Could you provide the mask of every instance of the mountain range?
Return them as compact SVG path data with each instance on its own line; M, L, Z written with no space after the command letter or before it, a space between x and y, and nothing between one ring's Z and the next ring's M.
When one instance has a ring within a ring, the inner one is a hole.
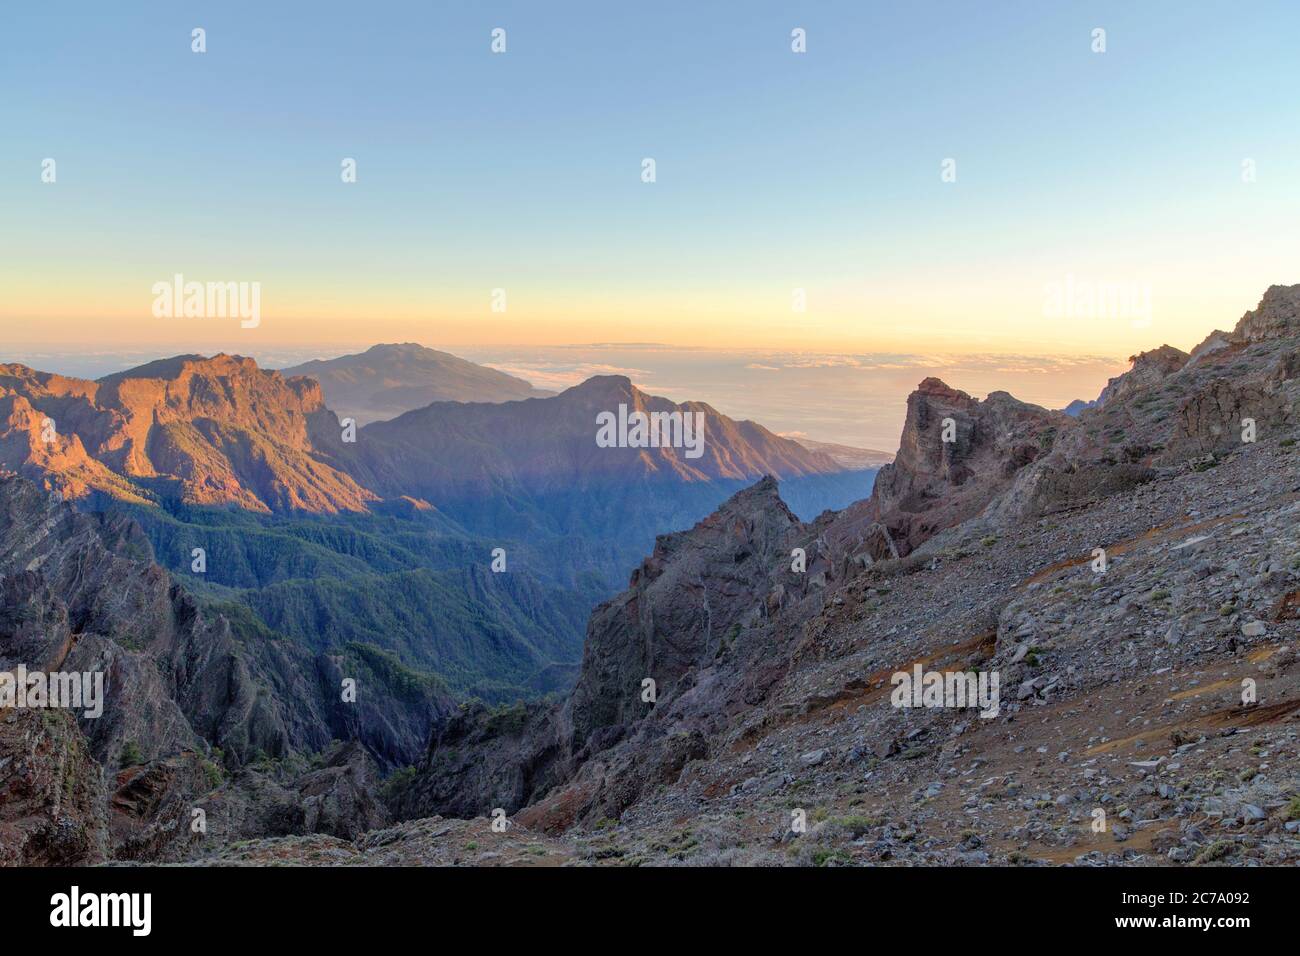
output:
M496 804L554 860L632 865L1080 864L1294 864L1300 860L1297 721L1300 716L1300 524L1300 286L1273 286L1232 332L1215 332L1189 354L1167 346L1142 355L1076 418L993 393L982 402L929 378L911 396L898 456L882 471L870 499L807 523L790 512L770 479L747 488L690 530L661 537L624 592L596 608L589 622L581 675L566 699L532 705L507 727L471 709L439 725L413 778L397 797L397 814L410 820L477 817ZM1000 674L1000 709L893 707L896 676L922 669ZM405 858L448 861L449 847L411 825Z
M497 701L567 689L577 670L584 620L592 604L612 594L658 533L698 520L739 487L768 472L787 478L792 501L810 513L842 506L868 492L874 469L852 470L750 422L734 421L702 403L674 404L635 389L626 378L600 377L551 397L496 402L441 401L357 428L328 407L320 380L261 369L252 359L224 355L167 358L93 381L60 376L17 365L0 365L0 465L92 510L113 509L139 521L156 555L202 601L239 602L265 626L323 653L357 643L380 648L459 694ZM324 367L349 370L404 369L406 385L464 395L464 382L476 382L500 399L513 387L498 373L420 347L384 346ZM698 460L678 448L601 448L596 441L596 416L623 406L654 413L703 416L704 441ZM204 551L204 570L191 571L195 547Z
M55 381L28 371L6 371L11 466L30 476L0 478L0 665L100 667L111 676L104 719L22 712L0 725L0 833L7 861L192 860L226 863L516 863L778 865L1296 864L1299 860L1300 572L1300 286L1273 286L1231 332L1215 332L1188 354L1166 346L1142 354L1075 416L993 393L981 400L929 378L910 396L898 453L860 501L805 516L783 499L786 485L837 475L815 454L699 405L665 406L618 378L597 379L555 397L502 404L432 405L362 429L347 443L334 413L305 402L292 445L335 483L345 478L370 495L354 509L292 509L233 454L231 497L252 492L267 511L233 506L248 532L310 543L313 562L409 562L427 539L477 552L493 514L538 552L521 561L545 590L581 576L564 540L602 548L562 486L608 517L643 523L636 506L685 513L666 489L737 486L702 516L657 537L627 578L589 613L573 685L519 704L472 701L405 662L420 640L396 651L361 639L313 647L313 634L337 626L327 613L291 635L275 630L235 586L192 582L156 549L149 514L177 521L182 537L219 522L211 503L186 501L185 475L158 485L136 472L174 461L92 429L123 386ZM701 413L722 447L696 460L627 447L594 459L563 411L590 431L608 404ZM897 705L893 676L914 671L1001 675L997 710ZM21 442L31 418L61 410L82 429L43 459ZM464 474L439 468L430 432L468 465ZM193 431L227 453L234 433L199 423ZM359 674L360 706L337 701L338 682ZM458 587L486 595L501 577L490 570ZM209 836L183 825L192 806L208 809ZM751 476L767 454L793 477ZM250 555L242 574L286 581ZM190 377L189 402L218 400ZM472 504L483 496L504 498L493 513ZM404 522L434 523L426 539Z

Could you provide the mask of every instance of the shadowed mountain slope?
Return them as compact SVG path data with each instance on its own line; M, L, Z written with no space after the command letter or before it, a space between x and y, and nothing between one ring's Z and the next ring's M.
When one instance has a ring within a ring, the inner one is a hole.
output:
M643 393L622 376L598 376L551 398L496 405L439 403L360 430L355 444L343 444L334 425L318 418L312 439L334 465L386 498L402 492L429 500L476 533L517 535L581 535L618 543L624 566L630 566L660 530L696 521L729 495L763 474L775 474L784 480L801 510L813 513L841 506L868 493L873 472L849 472L827 455L807 449L752 422L731 420L703 402L676 403ZM621 406L628 415L702 416L703 430L697 456L685 447L602 447L597 443L598 415L618 415Z

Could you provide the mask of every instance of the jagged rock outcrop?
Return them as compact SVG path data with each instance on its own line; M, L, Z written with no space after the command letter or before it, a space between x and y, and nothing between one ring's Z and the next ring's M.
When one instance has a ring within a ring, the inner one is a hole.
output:
M1274 284L1267 290L1256 308L1244 314L1233 330L1233 339L1249 342L1260 342L1278 338L1294 338L1300 335L1300 285L1283 286Z
M976 515L1011 485L1019 471L1049 450L1058 432L1073 427L1073 417L1016 400L1006 392L993 392L982 402L933 378L926 378L911 395L897 457L879 473L868 506L868 515L880 526L868 545L873 558L903 557L934 534Z
M776 480L768 477L738 493L689 531L659 536L653 554L632 574L629 589L596 609L589 622L580 676L568 703L575 742L580 747L594 733L632 723L646 713L642 683L648 678L666 692L687 672L701 666L736 640L742 631L767 619L772 572L790 561L790 545L802 525L779 498Z
M471 705L436 729L414 780L397 801L400 816L488 814L495 807L522 812L524 824L552 833L583 819L617 816L639 799L643 790L675 782L689 762L707 756L706 732L725 724L732 709L757 704L799 648L788 636L822 608L829 583L857 568L840 549L830 514L806 526L782 502L776 481L769 476L736 494L690 530L659 537L652 555L632 574L628 589L595 609L590 619L581 673L570 695L561 704L534 704L502 711Z
M355 742L336 744L307 761L299 759L278 763L262 761L228 775L197 753L189 752L119 771L112 802L113 858L120 860L160 861L192 861L218 851L235 841L303 834L321 834L348 840L387 826L391 818L379 797L379 770L364 748ZM201 811L202 826L195 826L195 811Z
M1143 352L1129 358L1132 367L1126 372L1109 380L1093 407L1100 407L1110 402L1122 402L1136 394L1146 392L1158 386L1164 379L1178 371L1188 362L1189 355L1172 346L1162 344L1159 348Z
M568 780L575 768L572 738L560 703L534 703L493 709L477 702L470 702L435 727L424 755L409 786L394 796L395 808L401 818L413 818L439 814L463 818L490 815L498 806L512 813L546 794L553 787Z
M433 691L405 686L387 687L382 671L366 671L364 661L321 654L255 629L237 633L224 615L207 613L149 559L148 544L131 522L107 514L83 515L20 477L0 476L0 667L103 675L103 715L78 713L67 733L107 775L108 824L113 837L108 853L126 859L160 852L188 830L188 812L211 787L209 766L237 771L251 762L324 750L334 738L361 741L388 766L409 762L426 740L429 726L451 705ZM337 821L381 819L365 809L360 793L373 786L372 773L349 769L292 803L301 826L356 831ZM362 675L356 704L341 701L342 677ZM14 786L10 778L21 766L0 762L0 787Z
M1081 507L1173 471L1189 467L1204 468L1249 440L1275 440L1300 418L1300 328L1295 325L1295 303L1300 300L1300 286L1272 286L1254 311L1246 313L1232 333L1214 332L1188 355L1168 345L1133 357L1133 369L1111 380L1095 406L1078 414L1075 427L1059 435L1050 452L1021 472L1012 488L993 503L986 516L996 526L1012 525L1029 517Z
M252 677L253 670L224 618L207 619L164 570L148 561L147 543L131 533L117 535L115 543L124 551L112 551L99 531L105 521L111 526L120 519L76 513L70 506L50 499L25 479L0 477L0 565L10 624L0 636L0 663L105 674L106 709L104 716L85 725L96 758L116 766L117 752L131 740L147 759L200 745L196 726L235 760L245 760L258 750L277 754L314 741L295 732L299 721L287 713L301 706L298 701L278 699ZM21 623L40 615L44 646L36 645L31 629ZM317 731L317 744L330 740L323 730Z

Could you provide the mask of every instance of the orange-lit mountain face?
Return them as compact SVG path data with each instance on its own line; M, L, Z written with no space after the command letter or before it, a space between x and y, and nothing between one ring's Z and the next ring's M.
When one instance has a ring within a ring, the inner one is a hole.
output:
M381 498L418 497L434 504L509 491L531 495L665 481L672 483L750 479L769 472L787 479L845 471L827 455L810 451L751 422L736 422L702 403L675 404L640 392L625 377L598 377L552 398L494 404L442 402L360 429L352 442L338 416L326 408L319 382L259 368L252 359L223 355L167 358L95 381L66 378L17 365L0 366L0 463L71 499L96 494L136 502L172 499L195 505L231 505L257 512L365 512ZM621 405L628 413L662 414L701 421L696 447L601 447L597 441L597 416L617 413Z
M161 360L95 381L64 378L17 365L0 366L0 463L71 499L96 493L134 502L170 498L203 505L233 505L257 512L300 511L323 513L364 510L376 496L315 455L308 437L308 417L325 410L319 384L262 370L250 359L222 354L209 358L182 356Z

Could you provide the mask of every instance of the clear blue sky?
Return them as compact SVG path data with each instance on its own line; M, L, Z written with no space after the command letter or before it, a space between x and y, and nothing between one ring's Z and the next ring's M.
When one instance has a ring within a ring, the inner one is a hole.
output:
M1027 340L1151 347L1156 332L1186 348L1211 326L1229 324L1273 281L1297 281L1300 154L1300 3L1291 2L747 3L425 3L98 3L7 4L0 29L0 261L0 279L10 290L0 320L35 342L83 336L90 320L113 317L125 338L142 340L149 283L180 270L199 278L260 279L272 318L257 334L293 340L314 328L330 341L415 337L433 344L486 340L668 340L689 346L693 329L739 345L789 342L788 289L809 288L808 334L867 346L908 323L950 338L955 349L982 344L996 315ZM1038 304L1043 284L1064 273L1148 282L1168 310L1150 331L1106 327L1103 335L1044 327ZM512 290L512 313L491 330L473 313L496 285ZM1244 156L1258 160L1259 183L1244 188L1237 173ZM939 185L939 160L958 158L958 184ZM58 186L39 184L41 158L58 159ZM339 184L341 158L358 159L359 183ZM508 54L489 54L489 32L508 30ZM643 156L659 163L654 187L638 182ZM791 28L807 29L808 54L790 53ZM192 27L206 28L208 53L190 52ZM1107 29L1107 53L1090 51L1090 31Z

